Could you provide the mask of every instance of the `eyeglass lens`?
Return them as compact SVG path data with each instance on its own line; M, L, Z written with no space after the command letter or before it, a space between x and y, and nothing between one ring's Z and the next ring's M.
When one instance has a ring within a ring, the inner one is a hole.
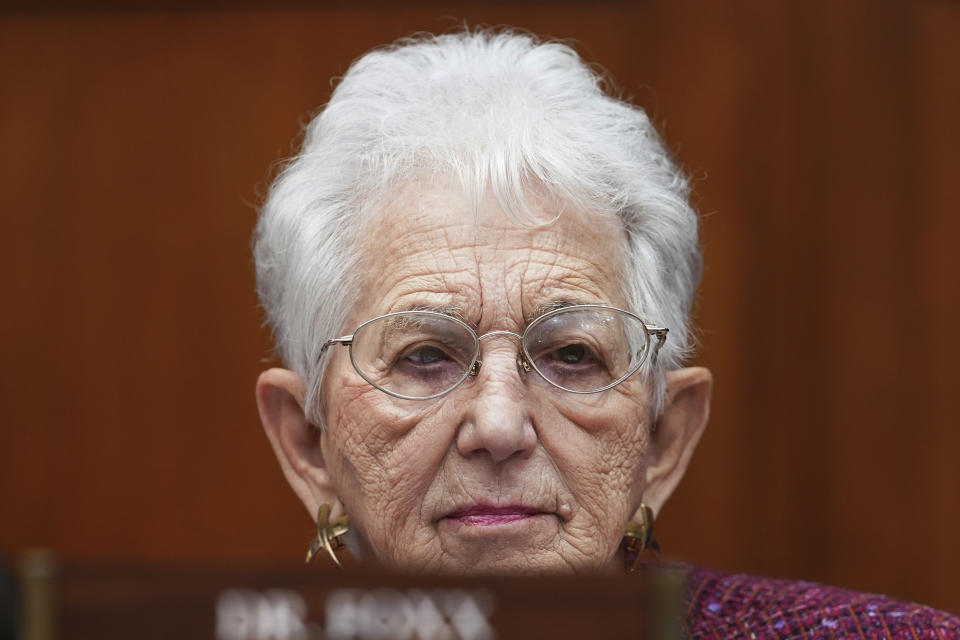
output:
M369 383L393 394L414 398L427 398L444 392L454 387L466 377L478 351L477 337L467 325L442 314L414 311L383 316L364 324L354 333L351 348L351 356L355 368Z
M438 313L412 311L387 315L368 322L355 331L351 347L351 357L355 368L368 382L392 394L410 398L428 398L445 393L460 383L468 374L479 353L478 337L469 326L453 318ZM616 309L600 307L562 309L545 315L532 323L524 333L523 349L525 357L546 380L566 390L585 393L601 390L619 382L636 371L642 363L648 344L647 332L642 322L633 315Z

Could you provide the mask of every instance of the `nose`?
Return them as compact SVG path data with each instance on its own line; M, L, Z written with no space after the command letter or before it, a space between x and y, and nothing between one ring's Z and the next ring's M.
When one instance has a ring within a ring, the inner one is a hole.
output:
M529 400L517 363L517 344L510 340L497 340L495 344L490 344L476 378L470 385L473 395L469 398L455 442L459 452L466 457L488 454L493 463L500 463L516 456L525 457L530 456L536 447L537 437L530 412Z

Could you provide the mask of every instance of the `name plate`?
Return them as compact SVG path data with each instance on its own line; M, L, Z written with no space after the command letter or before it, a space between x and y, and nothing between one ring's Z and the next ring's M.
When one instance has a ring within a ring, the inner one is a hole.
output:
M621 637L671 640L682 636L685 588L683 574L673 571L647 572L641 575L565 577L439 577L374 572L355 564L342 571L332 567L218 567L59 563L27 563L22 583L23 616L20 637L26 640L194 639L215 640L344 640L353 639L456 640L603 638Z

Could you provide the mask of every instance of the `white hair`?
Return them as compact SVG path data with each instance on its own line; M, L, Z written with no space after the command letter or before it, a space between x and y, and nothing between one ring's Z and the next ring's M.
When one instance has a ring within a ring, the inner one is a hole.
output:
M532 215L531 199L545 192L556 201L585 212L617 216L625 227L627 263L623 272L623 293L634 311L647 321L669 327L670 333L653 368L654 405L659 407L663 392L663 371L679 367L691 348L689 313L701 270L696 214L690 205L688 182L669 156L644 111L606 93L602 76L585 64L571 47L517 32L477 30L445 35L418 35L372 51L355 61L334 91L328 104L308 125L302 147L273 183L256 227L254 248L259 295L284 363L300 375L308 390L304 407L318 425L322 418L314 408L324 369L319 356L324 340L352 330L344 326L354 306L358 280L355 232L371 201L397 190L400 183L426 171L442 174L460 183L469 201L477 205L488 192L519 223L543 224Z

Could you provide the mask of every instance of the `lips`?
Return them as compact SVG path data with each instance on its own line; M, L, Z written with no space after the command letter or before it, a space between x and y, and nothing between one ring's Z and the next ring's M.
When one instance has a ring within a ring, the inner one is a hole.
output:
M498 506L480 505L473 505L450 513L445 518L467 526L488 527L508 524L549 513L541 509L517 505Z

